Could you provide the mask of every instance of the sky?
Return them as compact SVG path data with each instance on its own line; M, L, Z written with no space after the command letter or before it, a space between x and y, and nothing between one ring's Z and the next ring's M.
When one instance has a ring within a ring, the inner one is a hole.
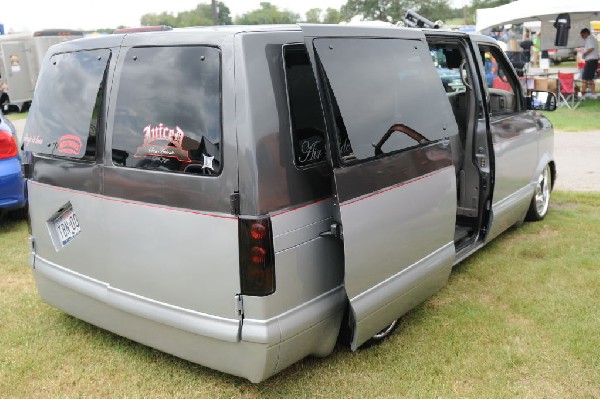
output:
M56 28L90 30L105 28L113 28L120 25L135 27L140 25L141 16L148 13L160 13L164 11L175 13L194 9L198 3L210 3L210 0L145 0L141 1L123 0L103 0L99 1L79 0L47 0L43 1L11 0L3 0L0 9L0 24L4 24L5 32L17 32ZM303 19L306 11L312 8L320 8L324 10L331 7L339 9L347 0L261 0L268 1L281 9L285 9L299 14ZM252 10L260 8L260 0L222 0L229 8L234 18ZM465 0L451 0L454 6L462 6Z

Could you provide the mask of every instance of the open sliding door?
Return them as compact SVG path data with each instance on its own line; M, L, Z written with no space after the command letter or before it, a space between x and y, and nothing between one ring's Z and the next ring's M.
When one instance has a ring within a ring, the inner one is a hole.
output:
M338 235L344 242L345 265L345 287L351 305L350 322L353 330L352 349L356 349L377 332L438 290L447 281L455 254L453 239L456 215L456 180L449 137L458 133L456 122L435 68L424 36L420 31L355 27L334 30L319 26L303 26L306 46L318 81L322 105L326 116L330 157L335 176Z

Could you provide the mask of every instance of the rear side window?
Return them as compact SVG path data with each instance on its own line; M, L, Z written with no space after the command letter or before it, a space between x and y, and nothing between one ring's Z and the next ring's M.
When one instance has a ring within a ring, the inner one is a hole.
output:
M316 82L306 49L304 45L290 45L284 47L284 55L288 98L292 128L292 136L295 164L300 167L308 166L325 160L325 129Z
M135 168L171 172L210 175L217 175L222 169L221 142L221 99L220 50L204 46L182 46L178 47L148 47L132 48L127 51L119 81L112 142L112 157L114 165Z
M111 53L108 49L57 54L51 57L49 62L42 71L38 81L23 140L25 150L37 153L79 159L94 159L96 152L96 139L101 117L101 110L106 72Z

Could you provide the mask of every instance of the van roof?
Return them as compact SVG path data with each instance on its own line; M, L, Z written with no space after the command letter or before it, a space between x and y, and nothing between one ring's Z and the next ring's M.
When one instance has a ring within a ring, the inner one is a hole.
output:
M177 28L170 30L147 31L118 33L110 35L102 35L70 41L56 45L55 52L73 51L87 48L116 47L124 43L125 37L136 37L136 42L146 45L154 44L161 45L185 40L192 41L198 41L198 34L202 35L203 39L210 43L216 44L230 40L234 36L241 33L280 32L301 32L303 27L309 28L310 31L328 36L335 35L338 30L344 36L355 33L360 36L376 36L392 30L402 30L409 36L413 36L409 33L419 31L429 34L438 34L452 36L468 36L479 41L488 41L493 44L493 39L481 34L451 31L387 26L357 25L296 24L288 24L284 25L231 25L209 26Z

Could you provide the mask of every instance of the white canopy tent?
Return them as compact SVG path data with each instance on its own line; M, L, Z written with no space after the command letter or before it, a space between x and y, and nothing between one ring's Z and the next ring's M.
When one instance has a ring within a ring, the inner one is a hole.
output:
M554 45L554 38L556 34L556 28L554 28L554 22L559 14L568 13L570 17L571 26L568 37L568 44L562 48L571 48L582 46L583 42L579 35L580 30L585 27L590 27L590 21L600 20L600 0L576 0L572 1L560 0L519 0L498 7L476 10L476 27L477 31L500 25L524 23L530 21L541 21L542 41L541 46L543 50L562 47Z

